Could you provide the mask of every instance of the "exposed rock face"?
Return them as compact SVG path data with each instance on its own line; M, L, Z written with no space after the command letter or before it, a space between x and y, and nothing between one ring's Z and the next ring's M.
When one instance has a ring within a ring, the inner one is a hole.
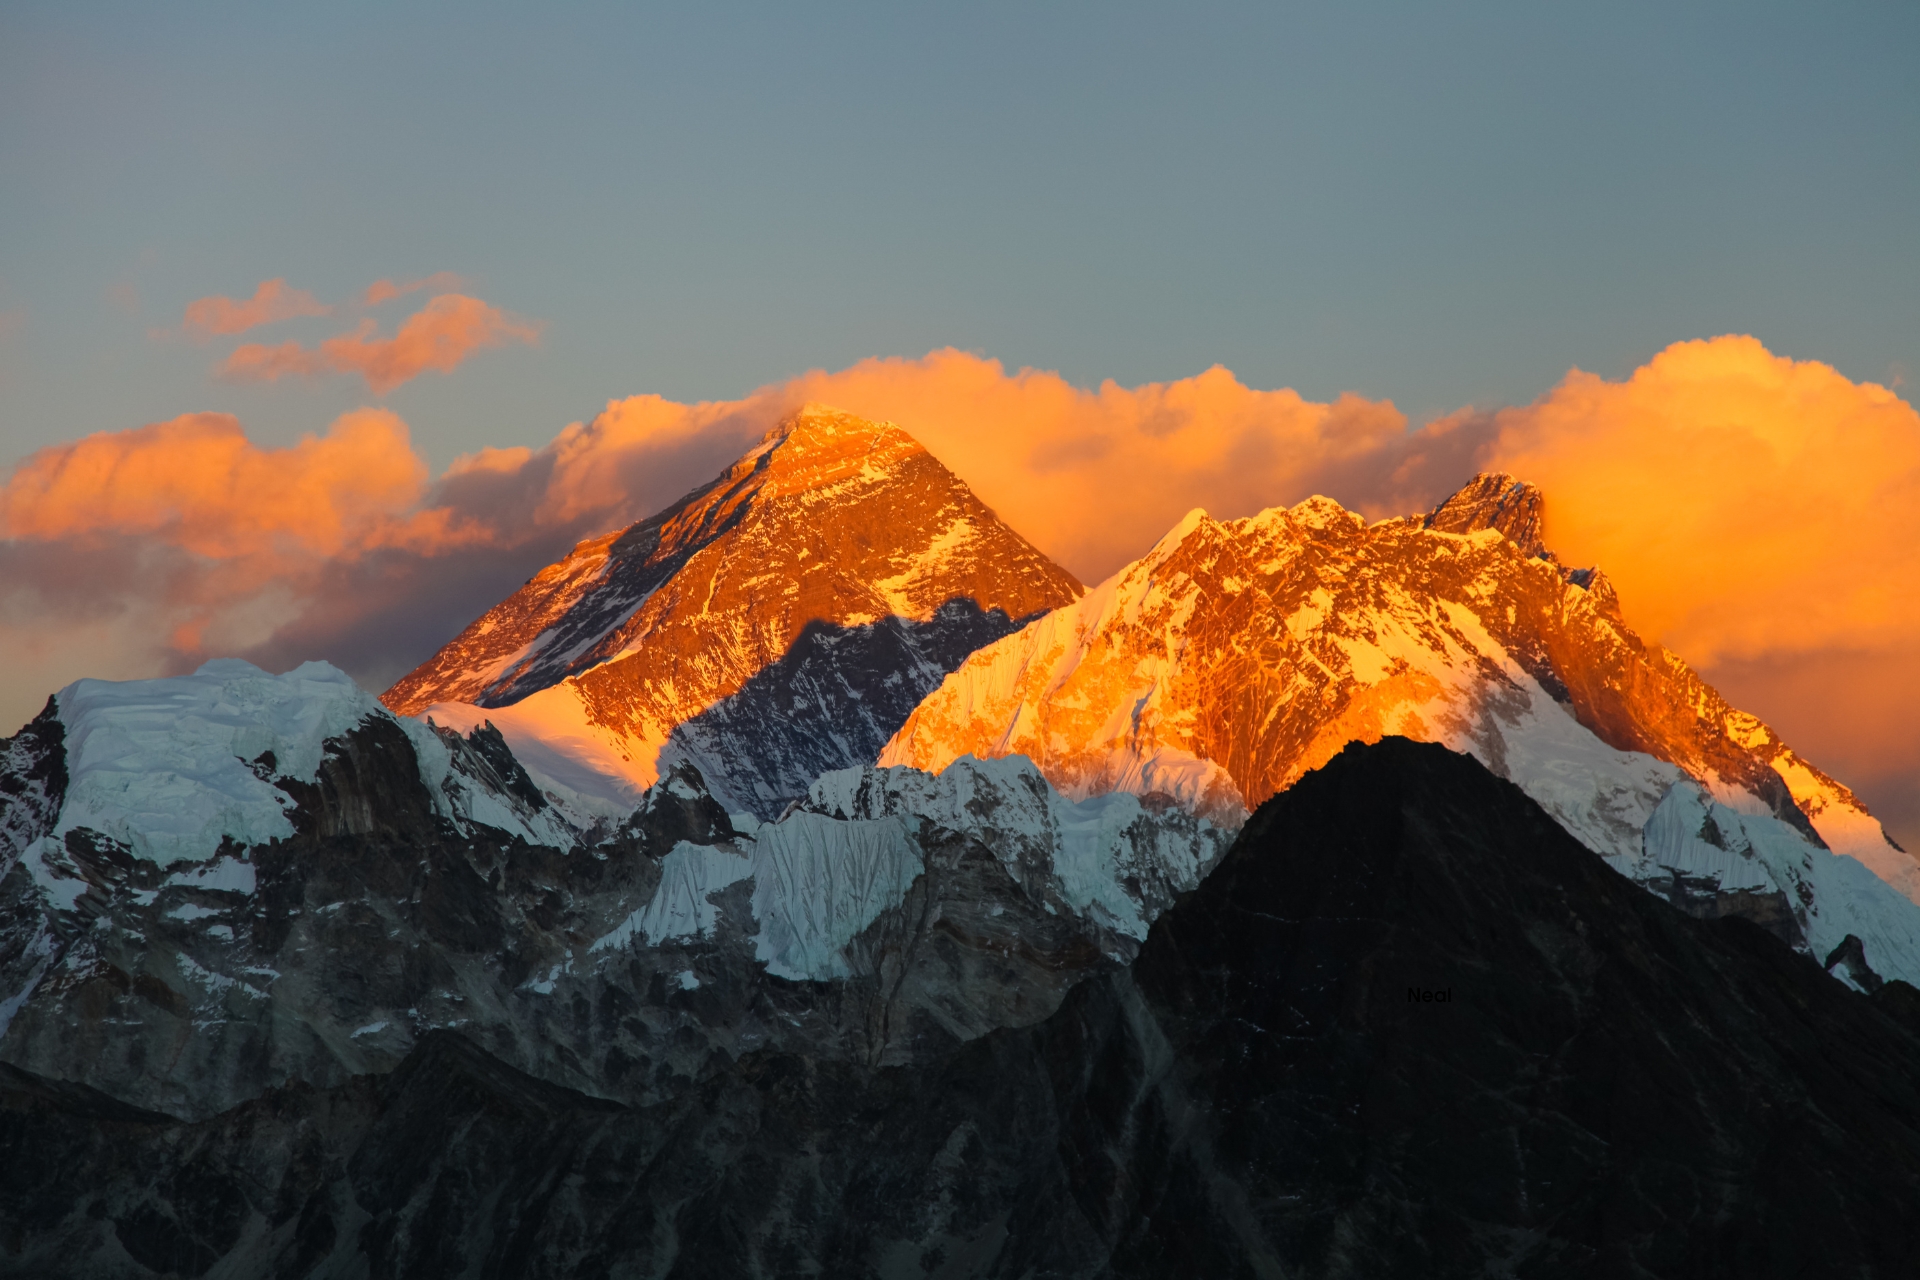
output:
M1398 1276L1693 1276L1904 1275L1920 1266L1920 1093L1908 1068L1920 1046L1905 984L1856 995L1743 919L1690 920L1610 872L1517 789L1443 749L1394 740L1348 750L1257 813L1219 869L1159 921L1132 968L1086 981L1043 1023L978 1039L919 1064L884 1070L763 1048L635 1109L528 1078L453 1031L428 1035L390 1076L282 1090L198 1124L182 1124L71 1086L0 1071L0 1142L45 1157L0 1168L0 1256L12 1271L98 1277L222 1273L291 1275Z
M1485 529L1498 530L1527 557L1547 557L1543 539L1543 502L1540 490L1505 473L1482 473L1424 517L1424 527L1442 532L1466 535Z
M1675 656L1643 643L1622 620L1612 589L1597 571L1568 572L1539 551L1539 494L1505 476L1482 476L1428 516L1368 524L1324 497L1227 523L1192 512L1148 554L1081 598L974 654L915 710L880 759L933 771L960 755L1026 754L1065 795L1160 790L1225 823L1322 764L1346 744L1398 733L1467 751L1522 787L1577 836L1625 872L1696 905L1749 912L1824 954L1849 932L1860 934L1881 970L1920 981L1920 865L1894 846L1848 791L1793 753L1755 718L1731 708ZM1647 824L1682 784L1741 834L1731 861L1696 826L1650 847ZM1856 875L1863 866L1890 890Z
M50 1078L102 1087L130 1103L197 1119L296 1080L322 1088L393 1068L433 1029L458 1028L521 1069L589 1092L641 1102L766 1045L857 1063L909 1062L997 1028L1044 1018L1076 981L1130 960L1152 919L1215 864L1231 834L1148 796L1065 803L1026 761L961 762L937 778L904 769L829 773L777 824L726 813L690 765L679 764L620 822L572 823L533 782L495 731L462 735L395 718L331 668L315 665L275 678L243 663L217 662L191 677L117 684L81 681L4 748L0 828L25 849L0 883L0 1059Z
M47 707L12 738L0 740L0 875L11 869L28 847L53 828L66 795L68 780L65 752L65 734L54 699L50 698Z
M582 544L491 611L384 695L390 708L466 729L490 718L536 775L627 804L677 759L693 763L731 807L772 819L824 770L869 762L915 704L973 649L1080 595L1080 585L1004 524L918 443L894 427L811 406L781 427L712 484L626 531Z

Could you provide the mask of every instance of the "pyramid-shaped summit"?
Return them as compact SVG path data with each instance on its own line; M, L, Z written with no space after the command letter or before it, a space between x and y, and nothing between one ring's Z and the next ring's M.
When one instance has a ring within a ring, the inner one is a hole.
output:
M591 794L617 778L608 799L622 800L660 775L662 751L692 758L732 803L770 817L825 769L869 762L918 701L974 649L1014 630L1025 619L1078 598L1081 585L1004 523L906 431L823 406L808 405L782 423L714 481L628 529L583 542L481 618L382 697L390 708L460 726L491 718L535 771Z

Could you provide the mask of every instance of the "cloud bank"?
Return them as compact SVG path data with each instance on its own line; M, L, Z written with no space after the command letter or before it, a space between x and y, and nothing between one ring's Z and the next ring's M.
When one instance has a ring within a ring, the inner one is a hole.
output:
M260 449L230 416L195 415L47 449L22 463L0 492L0 644L15 660L4 709L17 722L68 678L189 669L208 656L232 652L277 669L311 657L331 658L377 689L398 676L573 542L641 518L711 478L790 410L814 400L903 425L1043 550L1091 583L1140 553L1194 505L1229 518L1322 492L1375 517L1427 508L1480 468L1510 469L1545 488L1548 540L1569 564L1600 564L1618 585L1631 621L1675 649L1845 779L1911 779L1920 766L1920 684L1896 673L1920 668L1920 593L1905 592L1906 516L1920 496L1920 416L1890 390L1850 381L1828 366L1776 357L1750 337L1676 344L1620 383L1575 370L1536 403L1490 414L1462 412L1413 430L1393 404L1346 395L1328 404L1245 386L1221 367L1171 383L1091 388L952 350L807 374L736 401L682 404L647 394L616 401L539 448L485 449L431 479L394 414L362 409L288 449ZM440 295L385 341L359 331L290 357L250 356L362 373L376 392L514 334L495 309L463 295ZM1901 713L1863 721L1821 690L1826 679L1875 668Z
M1853 383L1828 365L1777 357L1749 336L1674 344L1621 383L1575 371L1539 403L1493 416L1489 460L1540 485L1546 494L1547 538L1564 559L1601 565L1619 586L1636 623L1697 663L1847 645L1880 648L1920 632L1920 596L1904 581L1915 565L1911 527L1920 505L1920 413L1885 387Z
M218 377L231 382L272 382L289 375L309 377L337 374L359 374L375 395L384 395L427 370L449 373L477 350L501 346L510 341L536 345L542 327L537 323L517 319L476 298L456 293L436 295L426 306L405 321L392 338L377 337L377 321L365 318L354 331L324 340L313 349L291 340L274 346L250 342L235 349L217 369ZM393 297L405 291L389 284ZM369 297L382 286L382 281L369 289Z

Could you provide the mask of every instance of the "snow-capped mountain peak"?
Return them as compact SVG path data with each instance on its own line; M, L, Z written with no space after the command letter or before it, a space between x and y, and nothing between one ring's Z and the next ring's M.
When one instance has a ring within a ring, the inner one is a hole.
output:
M1076 598L1081 586L1002 522L906 431L811 404L784 421L715 481L624 532L583 543L473 625L384 696L389 706L463 729L491 719L530 770L554 783L627 807L675 759L691 759L729 805L770 819L826 770L868 762L921 696L968 653L1027 618Z
M1643 643L1622 620L1613 591L1597 572L1565 570L1540 545L1540 493L1507 475L1482 475L1427 515L1369 523L1323 496L1230 522L1192 512L1147 554L1077 600L974 654L914 711L880 756L881 763L936 771L960 756L1028 755L1063 794L1077 800L1109 791L1161 791L1225 824L1332 758L1346 743L1396 734L1468 751L1528 792L1573 833L1628 874L1650 877L1645 830L1673 786L1684 781L1818 856L1803 866L1781 857L1770 885L1796 938L1815 948L1831 933L1838 905L1819 906L1821 867L1840 854L1865 866L1907 913L1920 898L1920 864L1894 846L1850 793L1791 751L1757 719L1733 709L1672 653ZM1901 954L1874 961L1920 978L1920 913ZM1874 926L1883 949L1900 930Z

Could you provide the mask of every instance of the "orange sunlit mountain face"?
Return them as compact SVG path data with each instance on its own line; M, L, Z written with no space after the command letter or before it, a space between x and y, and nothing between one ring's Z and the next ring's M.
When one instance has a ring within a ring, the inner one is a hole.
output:
M810 406L788 420L713 481L625 532L585 541L480 618L382 697L391 709L462 726L492 719L523 749L535 741L635 794L663 775L674 754L690 755L712 787L735 782L734 805L773 817L825 769L868 762L909 711L967 652L1078 596L1080 584L1003 523L923 447L897 428ZM791 727L830 705L835 714L797 734Z

